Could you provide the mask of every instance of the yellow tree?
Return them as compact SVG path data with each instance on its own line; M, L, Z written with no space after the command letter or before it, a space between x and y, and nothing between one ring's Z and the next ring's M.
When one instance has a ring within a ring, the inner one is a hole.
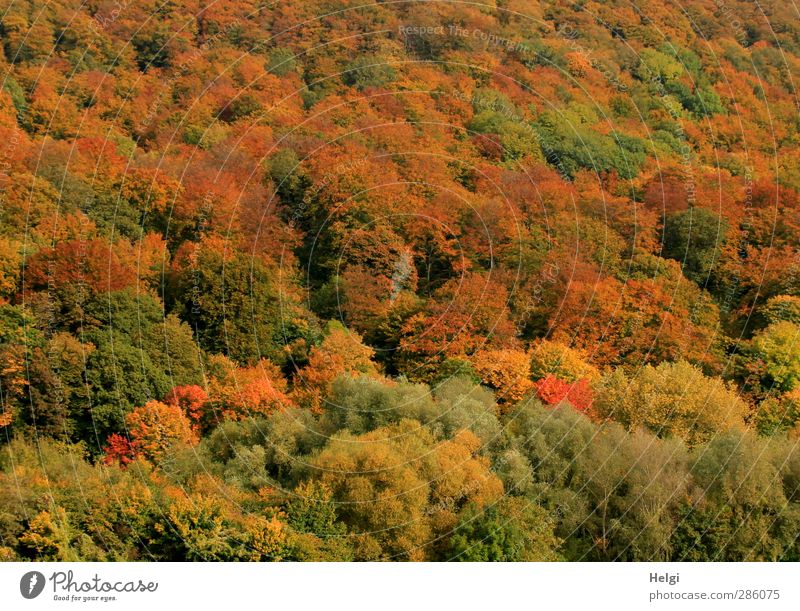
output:
M748 413L748 406L729 385L720 379L707 377L696 367L684 361L662 363L655 367L647 365L634 375L628 377L620 368L605 377L596 387L595 409L598 416L616 420L631 431L643 427L658 435L679 437L691 445L703 443L721 432L734 428L741 428Z
M530 378L530 358L528 354L520 350L501 349L481 351L475 354L471 361L483 384L495 390L498 402L502 405L518 403L534 386Z

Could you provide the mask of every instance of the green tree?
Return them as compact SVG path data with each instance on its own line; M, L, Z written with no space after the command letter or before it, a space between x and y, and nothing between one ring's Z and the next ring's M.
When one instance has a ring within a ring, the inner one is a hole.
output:
M356 88L362 90L368 87L381 87L389 83L395 79L396 73L393 67L386 63L386 61L376 56L361 56L349 63L344 69L342 75L342 79L345 84Z
M721 250L727 233L727 222L709 210L694 207L667 217L664 228L664 237L663 256L681 262L685 276L702 286L709 285L713 287L714 283L713 273L721 254Z
M181 272L173 289L176 313L194 329L196 339L203 350L225 354L242 364L253 364L265 357L278 364L285 364L288 354L285 347L309 334L312 321L286 289L279 286L277 273L270 270L258 259L238 253L227 261L222 254L210 248L200 248L196 263Z
M782 482L790 459L796 459L793 445L761 439L750 433L733 433L716 436L706 447L695 450L691 467L694 487L691 491L691 511L687 522L679 525L676 532L675 560L693 559L721 561L774 561L797 555L797 529L800 524L800 513L796 504L788 501ZM708 532L699 530L711 528Z
M561 541L553 533L554 523L545 510L529 501L516 497L505 497L487 509L468 509L449 541L448 559L470 562L538 562L559 560L557 550Z
M757 360L756 366L761 375L761 384L764 389L787 392L796 389L800 383L800 325L787 321L781 321L772 324L758 333L752 340L752 351L751 360Z

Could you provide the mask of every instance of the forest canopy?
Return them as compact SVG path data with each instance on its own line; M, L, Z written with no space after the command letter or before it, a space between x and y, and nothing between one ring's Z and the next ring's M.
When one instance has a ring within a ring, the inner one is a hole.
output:
M800 73L800 21L794 7L781 0L708 2L541 1L420 2L144 0L140 2L0 0L0 560L327 561L800 561L800 106L795 84Z

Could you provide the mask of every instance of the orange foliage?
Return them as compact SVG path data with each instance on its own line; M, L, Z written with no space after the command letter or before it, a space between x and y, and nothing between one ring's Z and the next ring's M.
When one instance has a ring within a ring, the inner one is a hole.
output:
M193 443L196 439L191 430L190 423L178 407L157 401L150 401L143 406L135 408L132 412L126 415L126 422L134 451L150 460L159 460L170 445L176 442Z
M239 367L225 357L217 356L212 358L214 373L209 384L209 399L214 408L222 418L238 420L257 415L267 415L275 411L291 405L291 401L286 394L286 383L278 367L268 360L264 359L252 367Z
M476 353L471 361L483 384L493 388L497 393L498 402L502 404L512 404L521 400L533 387L533 383L530 379L530 357L527 353L516 350L488 350Z
M133 285L136 279L136 272L129 262L122 261L119 256L119 245L111 244L104 240L96 238L84 242L76 240L58 243L54 248L43 249L31 257L26 278L26 290L34 289L70 287L84 287L94 293L110 292L120 290Z
M507 305L508 293L504 285L490 276L478 273L468 273L462 277L450 280L437 290L423 312L410 318L403 327L400 347L403 355L410 362L404 373L413 378L424 378L432 374L437 364L445 357L470 355L483 348L513 345L516 330L510 318Z
M107 444L104 450L104 463L108 465L117 464L124 467L134 460L136 455L136 451L132 443L125 437L114 432L107 440Z
M374 351L363 344L357 333L348 330L335 322L328 325L328 333L322 343L311 350L308 364L298 372L292 396L298 403L318 413L323 409L324 400L329 391L334 380L339 376L346 373L355 374L377 375L377 369L373 361Z
M193 431L198 433L207 431L213 424L209 407L209 397L205 390L201 387L196 385L175 386L164 398L164 402L168 405L180 408L190 421Z

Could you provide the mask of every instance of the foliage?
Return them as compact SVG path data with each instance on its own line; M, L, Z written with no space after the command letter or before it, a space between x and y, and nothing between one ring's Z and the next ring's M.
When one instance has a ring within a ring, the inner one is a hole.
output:
M584 378L595 380L600 375L597 369L585 361L585 357L579 352L558 342L544 339L534 345L531 355L530 369L532 378L536 380L552 375L567 382L574 382Z
M380 87L384 86L395 78L395 71L386 61L378 57L363 56L356 59L349 63L345 68L342 74L342 79L347 85L352 86L360 90L370 87Z
M800 382L800 325L787 321L780 321L771 325L757 334L753 339L752 358L759 361L763 372L762 385L766 388L784 392L794 390Z
M188 420L176 406L168 405L158 401L150 401L144 405L135 409L125 417L131 440L131 445L135 453L143 455L147 459L156 460L160 459L173 443L181 442L186 443L191 442L193 438Z
M592 391L586 379L582 379L574 382L568 382L551 375L537 381L535 385L536 393L539 399L544 403L550 405L557 405L563 401L567 401L580 412L587 412L591 409L593 400Z
M451 539L451 550L452 558L459 561L482 562L496 561L503 562L540 562L557 560L558 539L553 533L553 522L542 508L525 500L514 497L506 497L484 510L476 510L468 511Z
M726 236L727 228L725 221L710 211L702 208L691 208L666 218L664 230L664 245L663 256L681 262L685 276L702 286L708 284Z
M525 352L509 350L490 350L477 353L472 359L477 373L485 385L495 390L498 397L499 402L512 404L518 402L531 390L533 386L530 380L529 355Z
M707 441L726 429L742 428L749 408L732 388L722 381L704 376L700 370L684 361L675 363L663 363L655 367L647 365L638 372L629 376L619 369L604 377L597 387L595 408L600 417L612 418L632 430L644 427L661 436L675 436L693 445Z
M30 561L249 560L798 560L800 330L800 169L795 85L800 47L793 7L732 1L727 10L691 0L683 8L651 2L641 14L618 2L385 2L331 8L331 2L221 3L2 0L0 14L0 532L0 559ZM733 12L745 27L731 32Z

